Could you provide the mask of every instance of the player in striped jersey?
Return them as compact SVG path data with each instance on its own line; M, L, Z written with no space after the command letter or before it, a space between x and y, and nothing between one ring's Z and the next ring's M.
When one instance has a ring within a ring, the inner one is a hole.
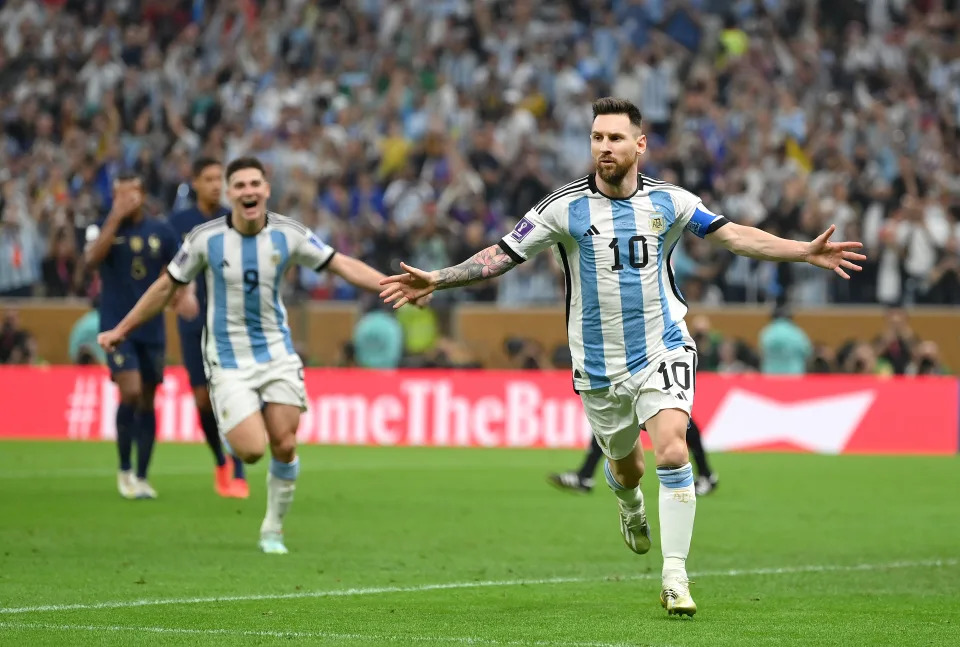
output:
M286 270L293 264L332 271L359 288L377 292L383 274L354 258L336 253L299 222L265 210L271 192L261 163L255 158L239 158L228 164L226 175L231 214L193 228L166 270L115 329L102 333L98 341L106 350L115 347L133 330L160 311L180 284L187 284L204 270L208 297L203 356L218 427L235 454L247 463L256 463L264 454L268 437L272 457L268 474L267 511L261 527L259 547L266 553L284 554L288 551L283 541L282 522L291 504L300 465L296 453L296 432L307 403L302 363L294 348L279 285Z
M695 388L696 350L683 319L687 309L673 278L669 257L684 230L722 245L734 253L764 260L806 262L849 278L844 269L859 270L855 262L866 257L852 251L863 246L857 242L830 243L833 226L810 243L782 239L752 227L739 226L708 210L697 197L684 189L639 174L638 163L647 146L639 110L631 102L607 97L594 102L590 141L596 172L551 193L525 215L505 238L458 265L429 272L403 264L405 273L384 279L381 298L397 307L438 290L462 286L498 276L549 247L559 259L566 276L567 329L573 364L573 380L596 438L608 459L605 465L606 480L618 500L621 531L629 548L642 555L651 545L640 482L644 472L643 453L637 442L640 425L651 435L657 466L663 563L660 601L670 614L692 615L697 608L690 594L686 566L694 523L696 500L685 438Z

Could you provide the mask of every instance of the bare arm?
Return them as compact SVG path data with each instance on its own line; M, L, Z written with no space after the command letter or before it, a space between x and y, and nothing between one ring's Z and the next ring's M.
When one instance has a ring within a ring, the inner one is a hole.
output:
M474 256L455 266L433 271L436 279L436 289L445 289L468 285L504 274L511 269L516 266L516 262L505 253L497 243L478 252Z
M809 244L799 241L783 239L753 227L744 226L729 222L706 237L712 241L717 242L735 254L761 260L799 262L805 261L808 253Z
M832 225L813 241L805 242L783 239L753 227L747 227L731 223L727 223L706 236L709 240L717 242L736 254L762 260L775 261L802 262L833 271L843 278L850 279L845 269L860 271L861 267L854 262L866 260L865 255L852 251L863 247L860 242L831 242L830 239L836 228Z
M380 280L386 276L357 258L337 253L330 261L326 268L341 277L354 286L372 292L377 292L381 291Z
M517 264L499 244L495 244L477 253L469 259L455 266L429 272L400 263L406 274L387 277L380 281L380 286L387 286L379 295L387 303L393 303L396 309L409 302L417 302L437 290L464 286L501 275L513 268Z
M161 313L172 298L176 290L181 287L165 272L152 284L131 310L117 326L115 330L120 336L125 337L137 328Z
M89 245L84 253L84 259L88 268L95 269L104 261L110 252L114 242L118 228L124 219L112 211L99 233L98 237Z
M142 199L139 193L126 193L117 197L109 214L96 240L91 243L85 252L85 260L88 267L94 269L106 259L110 252L116 236L116 232L125 219L133 213L142 203Z

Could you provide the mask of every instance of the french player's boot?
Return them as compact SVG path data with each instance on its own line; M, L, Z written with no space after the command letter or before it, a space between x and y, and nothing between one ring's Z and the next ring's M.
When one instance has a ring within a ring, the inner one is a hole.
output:
M135 474L130 470L123 470L118 471L117 480L117 484L118 490L121 496L126 499L135 499L137 494Z
M259 544L261 551L267 554L274 554L283 555L289 552L284 543L282 532L268 531L262 531L261 534Z
M630 508L622 501L618 500L621 530L626 545L634 552L638 554L645 554L651 549L650 529L645 514L645 507L642 502L638 508Z
M136 492L135 499L155 499L159 496L152 486L144 479L136 479Z
M688 588L691 583L684 573L665 575L662 582L662 588L660 596L661 605L666 609L669 615L680 615L693 616L696 612L697 608Z
M249 486L247 480L240 478L232 478L230 485L230 492L229 496L233 498L246 499L249 497Z
M718 487L718 477L716 473L712 473L709 477L704 475L698 477L695 483L695 492L698 497L706 496Z

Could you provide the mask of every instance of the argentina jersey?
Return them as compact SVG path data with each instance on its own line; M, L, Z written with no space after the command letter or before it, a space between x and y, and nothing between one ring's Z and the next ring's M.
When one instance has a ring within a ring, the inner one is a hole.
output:
M698 197L681 188L640 174L637 191L629 198L611 199L600 192L592 175L568 184L546 197L519 221L513 231L500 241L501 248L519 264L552 244L566 276L567 327L574 372L574 386L581 391L602 388L623 380L650 364L669 350L683 346L696 347L683 320L688 308L675 282L669 256L685 230L703 238L728 222L725 218L709 211Z
M178 283L188 283L201 272L205 272L207 295L204 358L209 367L229 369L246 368L295 354L286 311L281 299L281 279L290 264L303 265L319 271L329 263L336 253L299 222L274 213L268 213L265 227L255 236L244 236L233 228L229 216L218 218L195 228L189 233L167 271Z

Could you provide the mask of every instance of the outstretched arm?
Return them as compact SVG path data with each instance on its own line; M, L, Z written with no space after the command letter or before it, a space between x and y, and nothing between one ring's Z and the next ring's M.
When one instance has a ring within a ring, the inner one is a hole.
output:
M720 244L736 254L762 260L786 262L806 262L816 266L834 271L843 278L850 279L844 268L860 272L861 267L853 262L865 260L865 256L851 250L862 248L862 242L829 242L835 228L834 224L812 242L805 242L783 239L753 227L744 226L729 222L707 235L707 239Z
M178 286L168 273L163 273L149 288L138 301L132 309L113 330L101 333L98 337L98 343L108 352L112 352L118 344L137 328L158 315L172 298Z
M373 292L377 292L381 289L380 284L381 279L386 278L384 274L358 259L339 253L333 256L325 268L341 277L348 282L356 287Z
M430 294L436 290L465 286L501 275L516 266L516 262L498 243L478 252L466 261L454 266L428 272L401 263L401 267L408 273L384 278L380 282L380 286L387 286L380 294L386 303L394 303L394 308L398 308L409 302L416 301Z
M515 266L516 262L501 248L499 244L495 244L478 252L470 258L458 265L435 271L436 279L436 289L444 289L469 285L477 282L504 274Z

